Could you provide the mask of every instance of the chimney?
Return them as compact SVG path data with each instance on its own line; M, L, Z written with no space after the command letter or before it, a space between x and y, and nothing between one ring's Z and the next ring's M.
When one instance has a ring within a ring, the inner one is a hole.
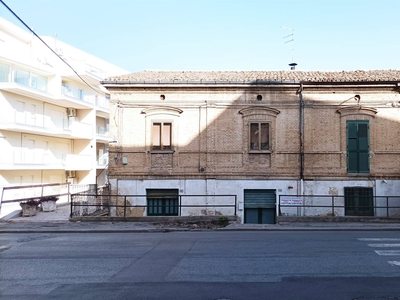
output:
M293 63L295 62L289 64L291 70L295 70L295 68L297 64L298 63Z

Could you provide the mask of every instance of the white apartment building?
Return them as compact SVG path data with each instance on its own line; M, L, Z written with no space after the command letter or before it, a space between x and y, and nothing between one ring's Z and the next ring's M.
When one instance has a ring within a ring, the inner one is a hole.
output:
M113 137L109 136L109 97L106 89L100 85L100 80L113 75L130 73L129 72L51 37L41 37L44 41L72 67L90 86L84 83L76 73L31 33L1 18L0 20L0 186L10 186L55 183L93 184L100 173L108 166L108 143Z

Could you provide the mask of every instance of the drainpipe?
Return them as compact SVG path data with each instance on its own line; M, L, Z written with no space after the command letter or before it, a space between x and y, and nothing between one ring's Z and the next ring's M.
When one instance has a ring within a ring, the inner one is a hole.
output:
M300 87L297 92L299 95L299 131L300 159L300 193L298 194L302 195L304 191L303 190L304 170L304 135L303 131L304 115L304 108L303 93L302 95L303 90L303 86L304 85L300 84Z

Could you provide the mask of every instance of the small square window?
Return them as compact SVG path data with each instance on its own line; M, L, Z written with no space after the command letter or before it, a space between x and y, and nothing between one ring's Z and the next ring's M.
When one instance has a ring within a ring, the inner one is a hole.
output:
M252 122L251 124L250 122L249 144L249 151L253 152L254 151L264 151L269 152L270 150L270 124L266 122Z
M159 122L157 123L153 123L152 126L152 150L172 150L172 123L169 123Z

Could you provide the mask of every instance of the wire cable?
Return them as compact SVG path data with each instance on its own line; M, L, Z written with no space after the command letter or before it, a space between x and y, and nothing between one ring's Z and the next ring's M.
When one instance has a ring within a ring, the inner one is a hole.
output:
M16 18L32 33L52 52L63 62L82 80L85 84L97 93L101 95L103 95L86 81L77 73L74 68L59 55L41 38L14 12L11 8L7 6L5 2L2 0L0 0L0 1Z

